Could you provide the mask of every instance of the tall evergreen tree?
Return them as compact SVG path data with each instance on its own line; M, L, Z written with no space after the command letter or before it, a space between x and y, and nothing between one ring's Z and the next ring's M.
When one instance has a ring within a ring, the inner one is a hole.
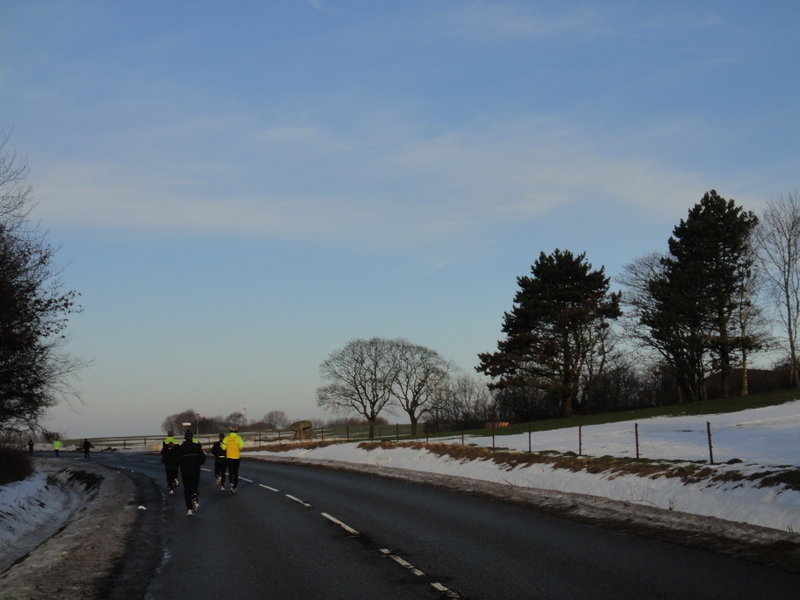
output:
M663 271L648 283L653 303L642 313L641 321L650 331L653 342L678 380L682 390L690 400L705 399L704 377L709 369L721 373L723 395L730 396L730 372L742 352L754 348L757 344L751 336L743 335L736 316L741 313L752 266L751 235L758 221L753 213L745 211L732 200L726 200L711 189L689 212L688 217L676 226L669 241L669 254L661 259Z
M476 369L495 379L491 388L539 389L558 399L564 416L573 416L576 402L585 386L590 373L597 374L602 371L609 321L620 317L619 294L609 293L609 280L604 274L604 269L594 270L585 260L585 253L575 257L571 252L556 249L550 256L542 253L531 269L532 276L518 277L519 289L514 298L514 305L510 313L505 313L503 331L508 337L498 343L498 352L479 354L481 363Z

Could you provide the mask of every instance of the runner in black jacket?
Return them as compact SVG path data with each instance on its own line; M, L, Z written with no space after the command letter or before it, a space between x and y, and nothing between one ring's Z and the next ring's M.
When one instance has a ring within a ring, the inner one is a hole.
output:
M190 516L195 512L199 512L199 500L198 491L201 469L201 465L206 461L206 456L201 445L197 442L193 441L193 435L191 430L187 430L185 436L185 440L180 447L180 452L179 463L184 486L184 494L187 510L187 515Z
M161 452L161 458L162 462L165 466L166 477L169 491L169 494L173 494L176 487L181 453L180 447L171 441L165 444Z

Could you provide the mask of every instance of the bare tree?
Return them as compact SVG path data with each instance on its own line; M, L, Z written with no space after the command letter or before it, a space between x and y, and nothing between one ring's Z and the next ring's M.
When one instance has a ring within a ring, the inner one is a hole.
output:
M482 427L485 422L494 419L494 411L492 394L488 386L488 381L476 375L461 372L457 374L450 374L436 389L435 401L429 412L426 422L433 424L437 431L462 427L474 428Z
M266 413L263 418L264 423L272 426L277 429L283 429L287 428L289 424L289 419L283 410L273 410Z
M190 423L193 425L197 425L199 418L199 414L194 409L190 408L167 417L162 423L162 431L166 433L172 431L180 436L184 431L183 423Z
M411 343L403 339L390 340L391 359L394 363L396 373L391 392L401 408L409 417L412 435L417 434L417 424L421 417L430 409L438 387L443 383L454 366L434 350Z
M230 427L235 426L241 429L248 425L248 421L245 415L244 411L235 411L226 417L224 422L226 427Z
M27 160L23 157L18 156L16 152L6 148L9 144L9 137L4 131L0 129L0 219L6 228L12 230L22 226L34 204L32 186L26 182L29 170Z
M780 194L770 199L765 205L756 236L760 267L775 303L786 335L785 340L789 366L789 386L800 387L800 377L798 373L798 326L800 326L800 194L796 191L785 194Z
M393 398L392 391L397 375L397 364L392 358L392 341L377 337L369 339L355 339L347 343L345 347L334 352L320 364L320 374L323 380L329 382L317 389L317 405L336 413L355 413L364 417L368 422L370 439L374 438L375 422L382 411L390 412Z
M32 207L32 189L25 181L28 171L27 163L7 148L9 138L0 130L0 425L9 429L19 428L35 429L47 410L62 400L70 404L73 399L81 399L72 385L73 379L88 362L70 355L63 350L68 339L65 333L69 315L80 312L81 308L76 302L78 293L64 290L60 279L61 270L54 265L56 249L45 242L45 234L25 219Z

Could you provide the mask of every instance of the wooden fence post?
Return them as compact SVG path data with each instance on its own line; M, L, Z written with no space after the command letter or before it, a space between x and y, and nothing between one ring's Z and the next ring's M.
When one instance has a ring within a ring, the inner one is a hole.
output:
M528 428L528 453L532 453L531 437L532 431L532 426L530 422L529 421Z
M707 422L707 432L709 452L710 460L710 464L714 465L712 438L710 423L711 422Z

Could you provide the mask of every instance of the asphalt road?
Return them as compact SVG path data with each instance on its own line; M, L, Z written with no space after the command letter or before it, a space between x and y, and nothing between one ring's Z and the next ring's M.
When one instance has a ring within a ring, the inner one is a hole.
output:
M285 597L358 600L367 599L463 598L468 599L738 599L786 599L800 597L800 576L721 556L569 521L483 498L409 483L332 470L246 460L241 464L239 494L219 491L213 484L210 456L200 484L201 513L187 517L181 489L171 497L162 490L160 533L138 541L140 554L159 554L156 569L145 585L147 599L235 597L239 600ZM96 455L92 460L152 478L164 489L164 471L157 455Z

